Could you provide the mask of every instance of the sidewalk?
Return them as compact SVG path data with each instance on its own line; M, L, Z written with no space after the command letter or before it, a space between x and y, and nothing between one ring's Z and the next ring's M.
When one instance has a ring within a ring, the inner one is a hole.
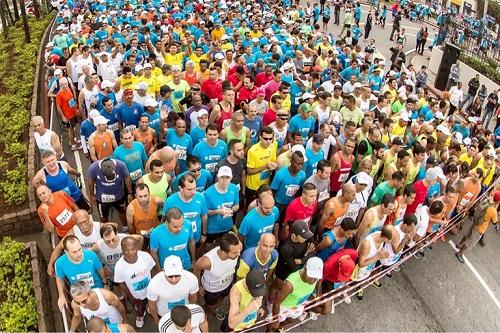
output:
M426 48L424 51L423 55L418 54L414 54L410 62L414 67L416 72L418 72L422 66L426 66L428 75L427 86L432 94L440 98L442 97L442 91L436 88L435 88L434 84L436 79L436 73L431 72L428 67L430 59L431 51Z

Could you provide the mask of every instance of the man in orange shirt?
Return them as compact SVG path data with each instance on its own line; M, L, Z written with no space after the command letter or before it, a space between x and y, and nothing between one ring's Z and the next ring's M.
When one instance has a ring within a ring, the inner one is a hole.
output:
M43 223L45 229L50 233L56 233L59 238L64 237L68 231L72 229L74 225L73 214L75 211L79 209L78 207L67 193L63 191L52 192L46 185L40 185L36 191L37 195L41 202L41 203L38 209L38 214L42 223Z
M334 226L340 223L342 219L341 219L346 213L348 209L350 202L355 198L356 194L356 190L355 185L351 184L343 184L342 187L342 195L329 199L325 205L318 227L318 234L323 234L325 228L327 230L332 230Z
M463 190L459 193L458 198L458 202L456 208L458 213L468 206L468 204L472 202L476 199L479 194L481 190L481 180L483 177L483 172L480 168L469 171L469 177L464 178L464 186Z
M469 227L466 233L457 247L460 250L455 254L457 258L461 263L465 263L463 256L465 250L473 248L487 231L490 223L496 224L498 217L497 212L500 202L500 191L492 191L488 199L488 203L480 203L476 204L474 215L472 218L472 222Z
M147 154L149 156L155 151L158 143L156 139L157 135L154 129L149 126L149 116L144 114L140 118L139 123L139 127L134 130L134 139L139 142L143 143Z
M78 117L79 116L78 105L68 84L68 80L63 80L59 80L60 89L56 96L56 107L60 117L62 121L66 126L68 130L69 139L71 144L71 148L73 151L77 150L82 149L81 142L76 139L75 130L76 126L79 122Z

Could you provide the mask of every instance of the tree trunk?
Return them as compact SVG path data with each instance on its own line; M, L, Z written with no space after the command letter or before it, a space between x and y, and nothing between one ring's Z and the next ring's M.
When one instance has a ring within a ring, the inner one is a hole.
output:
M0 4L0 15L2 26L2 32L4 37L7 38L8 34L8 27L6 17L6 15L3 4L1 2Z
M12 0L14 12L14 16L16 23L19 20L20 16L19 17L19 12L18 7L17 0Z
M40 19L40 11L39 4L37 0L34 0L33 3L33 12L36 18L39 19Z
M26 13L24 0L20 0L21 16L22 16L23 26L25 34L25 41L26 43L30 43L31 42L30 37L30 32Z
M3 0L3 2L4 8L5 8L8 15L8 19L10 19L10 22L11 26L14 26L15 21L14 20L8 4L7 1L8 0Z

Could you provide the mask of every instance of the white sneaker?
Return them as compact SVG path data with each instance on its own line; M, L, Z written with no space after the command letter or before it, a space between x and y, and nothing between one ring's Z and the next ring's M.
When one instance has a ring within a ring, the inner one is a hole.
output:
M136 317L136 327L138 328L142 328L144 325L144 316L140 317Z
M318 318L318 314L314 312L310 311L312 312L309 312L310 318L312 321L316 321Z
M347 304L351 304L352 300L351 302L351 297L349 297L346 293L344 296L344 302Z
M330 303L332 303L332 305L330 313L333 314L335 313L335 304L334 306L335 301L334 300Z

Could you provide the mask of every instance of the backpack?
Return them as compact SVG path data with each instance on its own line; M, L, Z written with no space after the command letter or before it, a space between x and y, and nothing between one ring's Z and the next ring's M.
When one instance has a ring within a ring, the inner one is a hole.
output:
M479 201L474 208L474 211L472 219L474 225L478 225L484 222L484 217L487 211L487 210L491 205L488 199L486 197L486 200Z

